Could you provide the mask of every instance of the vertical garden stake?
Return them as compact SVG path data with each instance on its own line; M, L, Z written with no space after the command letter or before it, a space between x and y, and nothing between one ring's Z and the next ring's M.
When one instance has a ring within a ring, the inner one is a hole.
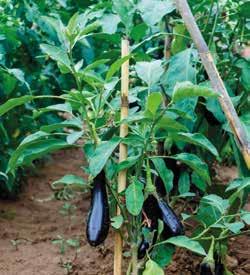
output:
M219 101L222 108L234 134L235 139L238 146L244 158L246 165L250 170L250 143L248 140L246 132L242 125L231 100L228 94L224 84L219 74L215 64L213 58L205 41L197 25L194 17L186 0L176 0L176 5L191 36L198 50L203 64L211 82L213 89L220 94Z
M128 101L129 79L129 59L122 64L121 71L121 117L120 115L121 120L127 118L128 114ZM114 275L122 275L122 251L123 243L122 238L119 232L115 232L114 255ZM118 194L126 189L126 182L127 172L125 168L124 170L120 171L118 175ZM122 57L129 55L129 41L127 38L123 38L121 44L121 53ZM119 162L124 161L127 157L127 147L124 143L120 143L119 152ZM126 123L122 123L120 127L120 137L125 137L128 133L128 127ZM117 205L117 215L121 214L120 208Z

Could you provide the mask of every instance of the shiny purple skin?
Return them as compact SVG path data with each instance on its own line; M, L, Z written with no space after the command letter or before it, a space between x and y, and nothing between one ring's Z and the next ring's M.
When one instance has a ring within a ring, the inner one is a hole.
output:
M161 218L164 224L163 236L166 238L182 235L184 234L184 229L182 224L180 220L171 208L164 200L160 199L158 202L158 205L161 212L162 217Z
M87 239L88 243L92 246L97 246L104 242L108 234L110 221L109 216L109 208L108 201L105 184L105 173L102 171L94 180L94 186L91 193L91 206L89 214L87 220L87 226L86 231Z
M148 241L144 239L146 238L142 237L142 240L138 248L138 256L137 254L138 259L143 259L146 254L146 251L149 249L150 245Z

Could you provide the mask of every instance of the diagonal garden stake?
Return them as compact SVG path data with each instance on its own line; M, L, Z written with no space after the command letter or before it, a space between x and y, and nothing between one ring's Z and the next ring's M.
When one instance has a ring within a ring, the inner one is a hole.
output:
M129 61L124 62L121 68L121 121L128 117L128 101L129 79ZM122 249L123 243L122 238L119 232L115 232L114 255L114 275L122 275ZM118 175L118 194L125 190L126 186L127 170L121 170ZM127 147L124 143L120 143L119 152L119 162L124 161L127 157ZM129 42L127 38L123 39L122 38L121 53L122 57L129 55ZM122 123L120 127L120 137L125 137L128 133L128 127L126 123ZM120 208L117 205L117 215L121 214Z
M247 166L250 170L250 143L247 137L246 131L243 127L237 114L223 82L219 74L214 62L213 58L205 41L197 25L194 17L186 0L176 0L176 5L191 36L198 50L203 64L211 82L213 89L220 94L219 101L232 130L234 134L235 140L243 156Z

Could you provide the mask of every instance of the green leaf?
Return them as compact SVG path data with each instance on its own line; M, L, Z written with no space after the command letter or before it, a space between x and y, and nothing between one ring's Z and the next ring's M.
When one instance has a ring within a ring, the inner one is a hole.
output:
M101 142L96 148L94 153L91 158L89 164L89 168L90 172L94 177L98 175L104 167L107 161L113 152L120 142L120 138L118 137L114 137L108 141Z
M97 60L90 64L84 68L84 72L90 71L100 66L101 65L102 65L108 62L110 60L108 59L101 59Z
M133 25L134 6L133 5L130 1L126 1L112 0L113 4L112 6L114 11L118 14L120 18L126 29L128 35Z
M172 258L173 255L175 251L174 247L170 244L163 244L155 246L150 256L152 259L154 261L161 267L163 268L169 264L171 262Z
M33 116L35 118L36 118L43 114L44 113L52 111L62 112L66 112L71 114L72 113L72 109L71 104L66 102L67 103L62 104L58 104L52 105L42 108L39 109L34 111Z
M224 223L225 225L228 229L229 230L235 234L239 233L241 230L241 229L245 227L244 223L239 221L240 222L228 223Z
M188 130L185 125L184 125L177 121L173 118L169 117L168 115L164 115L157 123L155 127L157 131L158 130L164 130L168 132L188 131Z
M159 158L151 158L152 162L153 162L156 169L164 183L165 188L168 193L172 190L173 186L173 180L174 176L172 171L166 167L166 165L163 159Z
M240 6L240 16L241 16L248 19L250 18L250 2L248 1L244 2L243 0L243 2Z
M198 220L200 220L204 225L209 226L213 224L217 221L225 214L229 204L228 200L225 199L225 200L218 196L213 194L212 194L205 196L201 199L200 204L197 215Z
M163 100L162 96L160 92L155 92L153 93L152 93L148 96L146 106L146 112L150 112L150 116L151 115L155 116L157 111Z
M241 214L241 218L248 226L250 223L250 212L244 211L242 215Z
M130 55L132 54L128 55L115 61L110 67L110 68L107 73L106 77L106 81L109 81L115 73L119 70L123 63L124 63L130 59L132 55Z
M117 215L119 216L112 217L111 220L111 224L115 229L119 229L122 225L124 220L122 215Z
M147 23L150 27L161 21L162 17L167 14L172 12L175 9L174 2L170 0L166 1L156 0L139 0L138 3L137 7L141 14L142 18L146 24Z
M105 14L100 20L102 27L104 33L112 34L116 33L117 27L120 21L120 17L114 14Z
M185 81L186 82L177 83L174 88L174 91L172 97L172 102L175 102L180 101L187 98L194 97L202 96L203 97L217 97L220 95L209 88L205 86L201 86L192 84L191 82Z
M67 120L60 123L58 123L47 125L41 126L40 130L44 132L50 133L57 130L65 128L76 128L81 130L83 125L83 122L78 118L72 118L74 119Z
M163 74L164 70L162 66L162 61L160 60L153 60L155 61L145 62L137 62L135 66L135 69L138 76L141 79L145 82L146 82L149 87L156 83L160 80L161 75Z
M146 262L145 268L142 274L143 275L164 275L164 271L163 270L157 263L150 259Z
M204 192L206 191L207 186L205 181L194 172L193 171L191 178L191 182L199 189Z
M38 159L44 156L45 155L60 149L65 148L63 149L73 146L71 145L70 145L66 142L62 140L51 138L43 139L45 138L39 138L35 140L30 140L29 142L21 143L18 147L12 154L10 159L8 163L7 171L9 172L13 172L17 167L22 166L31 165L32 161L36 159Z
M208 98L206 101L206 106L207 110L211 112L214 117L221 123L223 123L227 121L223 112L221 108L220 104L218 100L213 98Z
M67 137L66 139L68 144L73 144L79 139L82 137L84 132L82 131L77 131L70 133Z
M226 187L226 192L239 188L243 188L247 187L250 183L250 178L248 177L246 178L238 178L233 180L229 182L227 188Z
M239 179L232 182L226 190L226 191L230 190L235 189L236 186L238 186L236 191L229 197L229 201L231 205L240 195L243 190L250 187L250 177L247 178Z
M52 59L63 64L64 65L69 69L70 69L70 62L69 58L67 54L67 52L60 48L52 45L46 44L41 44L40 46L43 52L45 53Z
M88 188L88 185L86 181L81 177L76 175L70 174L68 174L57 180L52 183L52 188L55 189L59 189L63 187L68 186L75 188L77 187L84 188Z
M1 105L0 106L0 117L10 110L16 107L24 104L29 102L34 99L34 97L30 95L26 95L21 97L9 99L8 101Z
M137 163L139 158L140 158L140 155L135 155L137 156L133 156L129 157L125 160L121 162L117 165L117 172L121 171L122 170L127 169L131 167Z
M187 153L181 153L171 157L184 163L190 167L203 179L208 183L210 184L211 182L209 174L209 172L207 164L203 162L200 158L193 154Z
M144 200L143 190L143 186L141 182L136 180L134 180L134 182L130 184L127 188L125 193L126 201L126 206L129 213L135 216L139 215L140 212L142 208Z
M196 69L193 66L193 61L195 54L196 56L196 51L192 49L187 49L171 57L166 75L164 73L164 78L162 78L163 85L167 87L167 91L166 91L169 96L172 96L173 90L177 82L181 82L186 81L195 82L196 73Z
M138 24L135 26L133 28L130 35L132 39L133 39L137 42L139 42L146 34L146 32L148 28L146 24L144 23L140 23L142 24Z
M214 194L209 194L211 195L204 196L201 201L201 203L202 203L214 206L215 207L219 210L221 214L224 214L229 206L229 204L228 200L222 198Z
M175 237L172 237L167 240L161 243L168 243L172 244L176 246L185 248L203 256L206 256L206 253L202 246L200 245L198 241L195 241L191 239L186 236L179 236Z
M178 183L178 190L180 194L184 194L189 192L190 188L190 184L189 173L185 171L183 171L180 176Z
M24 72L22 70L14 68L10 69L7 69L7 72L12 75L23 84L25 84L28 89L29 91L30 89L30 85L29 87L28 81L27 83L24 76Z
M175 135L172 136L173 140L178 141L180 141L189 143L194 144L203 148L211 152L214 156L218 157L219 155L217 150L215 147L203 134L199 133L179 133Z

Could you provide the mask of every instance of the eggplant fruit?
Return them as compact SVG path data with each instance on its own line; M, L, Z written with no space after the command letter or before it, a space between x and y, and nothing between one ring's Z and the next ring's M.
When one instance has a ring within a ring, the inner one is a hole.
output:
M225 268L221 258L221 256L216 253L215 254L215 275L223 275L225 270Z
M169 205L162 199L159 199L158 201L158 205L161 212L161 218L164 224L163 236L166 238L182 235L184 234L184 229L182 224L180 220Z
M92 246L97 246L101 244L106 238L108 234L110 222L109 213L109 208L107 195L106 188L106 180L104 171L103 171L95 177L94 182L94 186L91 192L91 206L90 211L88 215L86 232L87 238L88 243Z
M143 259L146 254L146 251L149 249L150 245L148 241L146 240L145 239L143 235L142 238L142 239L140 244L138 248L138 256L137 254L138 259Z
M207 262L203 262L202 264L201 262L200 269L200 275L214 275L214 271L212 270L214 270L214 266L212 266L208 263Z

